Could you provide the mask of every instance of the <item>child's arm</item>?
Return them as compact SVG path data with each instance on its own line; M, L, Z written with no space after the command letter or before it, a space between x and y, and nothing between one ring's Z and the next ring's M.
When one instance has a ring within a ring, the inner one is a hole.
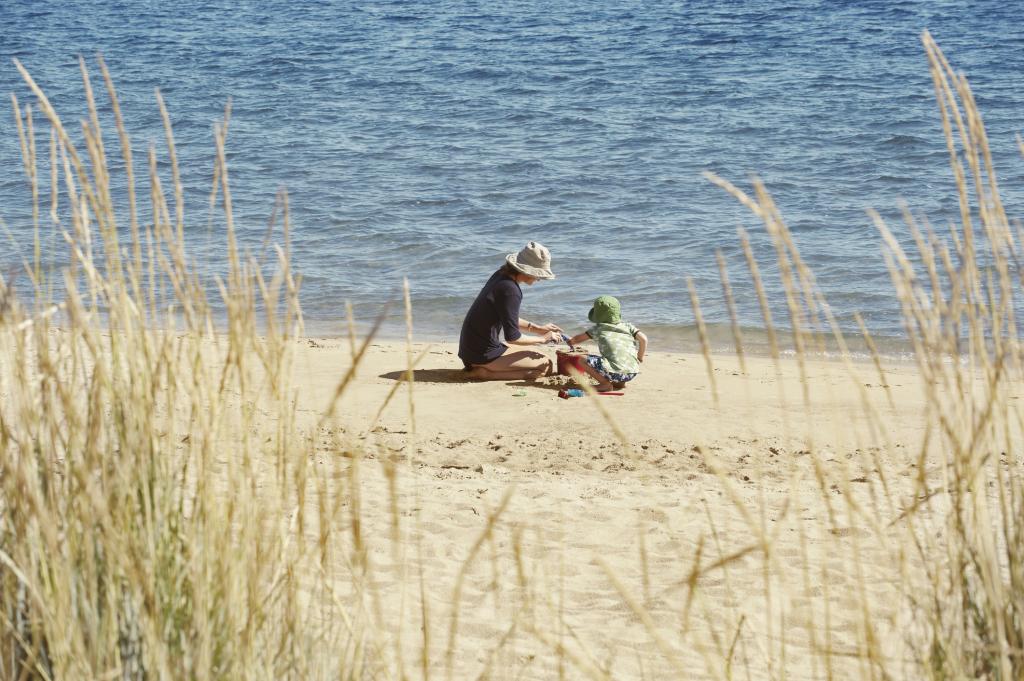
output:
M575 346L580 344L590 339L588 332L583 332L569 339L569 345Z
M638 331L635 336L638 344L637 357L638 361L643 362L647 347L648 339L646 335L642 332Z

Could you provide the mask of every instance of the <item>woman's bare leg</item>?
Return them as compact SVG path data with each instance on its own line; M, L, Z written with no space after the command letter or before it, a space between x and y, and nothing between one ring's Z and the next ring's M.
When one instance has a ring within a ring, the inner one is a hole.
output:
M472 378L483 380L532 380L553 373L552 361L545 355L538 352L526 350L514 350L510 347L504 354L487 364L483 365L474 365L468 375Z

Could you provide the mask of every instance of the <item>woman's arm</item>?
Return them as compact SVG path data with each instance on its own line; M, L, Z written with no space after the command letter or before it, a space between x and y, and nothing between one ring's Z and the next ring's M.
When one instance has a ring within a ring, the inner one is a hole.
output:
M638 343L637 358L642 364L647 349L648 337L642 332L638 331L635 336Z
M513 345L524 346L541 345L550 342L561 342L561 337L560 328L553 324L540 325L518 317L518 328L523 331L540 335L528 336L521 336L517 339L511 341L506 338L506 343Z
M534 323L524 319L520 318L518 320L518 327L522 330L531 333L538 333L545 334L551 332L561 333L561 328L554 324L550 323L543 325Z
M542 345L549 342L559 342L561 338L560 334L555 332L549 332L541 336L532 335L528 336L524 335L515 340L505 340L508 345L525 346Z

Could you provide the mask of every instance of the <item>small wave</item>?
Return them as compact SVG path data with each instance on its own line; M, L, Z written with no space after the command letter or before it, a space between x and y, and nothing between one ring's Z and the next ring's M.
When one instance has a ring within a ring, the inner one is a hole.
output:
M904 186L914 184L916 180L912 177L887 174L875 176L875 181L884 185L897 185Z
M697 39L689 43L694 46L706 46L727 45L731 45L739 43L740 39L734 36L729 36L722 35L718 36L709 36Z
M533 112L527 111L521 112L511 112L506 115L502 116L501 120L506 123L522 123L536 119L537 115Z
M485 67L475 67L469 69L456 72L455 77L470 80L492 80L506 77L508 74L507 72Z
M558 118L556 122L560 125L588 127L599 129L604 129L608 127L605 124L587 117L581 116L577 116L563 115Z
M603 77L591 77L573 86L572 90L575 92L586 93L591 93L604 92L616 85L616 83Z
M383 15L380 20L398 23L412 23L424 21L424 17L417 15L407 15L394 14L390 15Z
M915 135L899 134L891 136L882 143L889 146L896 146L900 147L905 146L914 146L928 143L927 140L924 139Z
M497 94L509 96L531 96L540 94L542 91L538 89L522 86L509 86L499 88L494 91Z
M541 161L535 160L520 160L497 165L497 171L505 173L518 173L530 170L536 170L541 169L545 166Z
M559 44L562 43L569 43L571 44L580 42L582 38L579 36L564 34L556 34L544 38L543 41L547 43Z
M425 198L407 199L396 202L396 205L402 207L438 207L459 206L469 203L466 199L456 197L451 198L441 198L429 199Z

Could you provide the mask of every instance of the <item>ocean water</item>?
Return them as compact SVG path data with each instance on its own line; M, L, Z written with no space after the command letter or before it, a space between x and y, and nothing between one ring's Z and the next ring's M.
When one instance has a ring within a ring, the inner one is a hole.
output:
M929 28L952 62L969 76L987 125L1005 203L1014 218L1024 205L1024 166L1014 138L1024 127L1024 25L1013 2L780 0L660 2L376 2L187 1L173 3L0 0L0 92L33 101L11 59L23 62L72 128L87 114L77 56L84 55L98 86L95 55L101 52L115 79L141 169L151 143L162 153L162 129L153 90L159 87L171 112L186 191L187 241L213 272L222 266L224 234L207 210L214 155L212 128L231 99L230 167L236 221L242 245L260 254L277 190L289 191L295 267L303 274L302 299L309 333L342 334L346 300L366 322L410 280L417 335L454 339L471 299L506 254L535 239L551 248L557 279L526 289L523 316L580 330L595 295L616 294L628 319L649 330L654 349L692 342L694 322L685 280L692 276L718 344L728 345L715 253L719 248L728 261L742 321L753 339L763 325L736 235L738 226L749 231L781 324L787 320L772 249L757 219L700 173L709 170L746 188L754 175L764 178L839 320L850 329L858 311L876 335L899 339L901 324L876 232L865 210L875 208L898 228L901 201L939 227L957 215L956 195L920 33ZM0 211L9 235L0 246L0 267L9 274L31 250L31 207L12 116L0 116ZM57 245L45 251L56 267L68 259ZM105 114L107 148L117 149L114 128Z

